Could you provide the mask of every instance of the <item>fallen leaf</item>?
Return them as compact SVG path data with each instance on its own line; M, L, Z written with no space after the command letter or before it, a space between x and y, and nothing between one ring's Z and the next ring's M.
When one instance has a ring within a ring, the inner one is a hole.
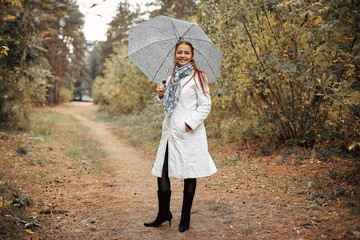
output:
M25 229L25 233L26 232L30 235L34 234L34 232L29 229Z

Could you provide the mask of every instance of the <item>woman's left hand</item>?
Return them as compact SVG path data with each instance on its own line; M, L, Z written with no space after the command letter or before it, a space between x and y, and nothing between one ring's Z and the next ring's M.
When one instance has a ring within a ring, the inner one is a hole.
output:
M157 89L156 89L160 97L163 97L165 88L166 86L167 85L161 83L157 85Z

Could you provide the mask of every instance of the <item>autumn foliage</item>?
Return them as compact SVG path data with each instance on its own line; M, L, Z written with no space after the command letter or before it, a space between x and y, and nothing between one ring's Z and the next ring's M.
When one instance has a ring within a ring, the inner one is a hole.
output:
M127 47L117 42L114 46L115 54L111 54L106 60L104 64L103 76L98 76L94 82L92 95L95 102L101 105L112 114L124 114L137 113L144 109L149 99L154 97L153 90L153 86L143 73L127 58Z
M360 146L360 134L359 31L359 5L357 1L304 1L264 0L244 1L210 0L199 3L197 7L197 21L224 54L220 80L211 86L213 102L212 112L207 122L210 137L220 137L239 144L266 143L312 146L319 142L338 140L346 147L353 149ZM115 54L106 61L106 69L103 73L104 77L99 78L93 89L96 101L114 108L120 113L129 113L145 108L144 99L150 91L142 74L126 60ZM184 15L185 20L193 20Z
M220 81L213 86L213 114L210 121L216 123L217 131L233 140L244 142L261 141L312 146L318 141L337 139L344 140L349 147L359 145L360 128L359 35L359 4L355 1L274 1L270 0L246 1L219 1L211 0L201 2L198 11L198 21L222 51L224 55Z
M17 128L24 129L26 124L23 120L33 105L47 104L51 105L66 101L72 100L74 85L86 77L83 60L86 45L84 35L80 30L83 24L82 15L74 2L68 0L56 1L46 0L42 1L24 0L0 0L0 108L0 128Z

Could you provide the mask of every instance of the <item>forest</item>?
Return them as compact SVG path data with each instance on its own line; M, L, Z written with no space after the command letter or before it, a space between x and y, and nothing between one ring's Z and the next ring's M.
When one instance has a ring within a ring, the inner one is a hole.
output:
M359 97L359 17L357 1L258 1L229 1L156 1L149 5L160 6L150 13L150 18L160 14L198 23L224 54L223 62L219 81L212 85L213 110L208 123L211 134L238 144L261 144L265 147L270 142L276 147L285 144L313 147L320 142L334 141L343 147L355 151L359 148ZM33 106L53 105L72 100L84 90L91 90L94 101L112 114L139 114L153 104L154 88L138 68L127 59L127 34L128 28L144 20L145 13L139 7L131 8L129 2L120 3L115 17L109 24L106 41L95 43L93 49L87 54L87 43L81 30L83 26L83 15L74 1L36 1L2 0L1 37L1 111L0 116L2 128L26 129L28 113Z
M347 206L355 216L359 216L360 185L360 2L356 0L244 0L240 1L226 0L155 0L147 5L151 11L143 9L129 1L119 1L115 16L108 25L106 41L88 42L83 34L84 18L75 0L0 0L0 136L12 133L28 132L39 126L32 116L40 109L57 106L90 95L96 105L112 119L120 120L124 128L120 135L153 152L158 141L163 113L157 100L156 86L127 58L128 28L160 14L198 24L224 55L218 81L210 85L213 110L206 121L207 137L221 146L229 146L230 150L239 155L241 151L249 151L255 155L263 157L278 155L283 156L277 163L281 164L288 158L299 164L313 154L317 160L328 163L335 159L346 162L346 166L332 170L334 186L326 185L324 192L340 184L351 185L339 196L349 199ZM6 149L0 159L1 166L9 165L5 160ZM0 203L0 214L5 205Z

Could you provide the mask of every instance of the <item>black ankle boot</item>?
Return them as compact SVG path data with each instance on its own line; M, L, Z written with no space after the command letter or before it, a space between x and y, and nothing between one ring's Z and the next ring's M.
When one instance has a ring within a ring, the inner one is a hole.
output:
M195 193L189 193L185 191L183 193L183 201L182 210L181 219L179 227L179 231L182 232L183 232L189 229L190 225L190 214L193 200L194 196Z
M169 221L169 225L171 226L172 214L170 211L170 205L171 191L164 192L158 191L158 197L159 209L158 214L156 218L153 222L144 223L145 226L150 227L158 227L163 223L166 221Z

